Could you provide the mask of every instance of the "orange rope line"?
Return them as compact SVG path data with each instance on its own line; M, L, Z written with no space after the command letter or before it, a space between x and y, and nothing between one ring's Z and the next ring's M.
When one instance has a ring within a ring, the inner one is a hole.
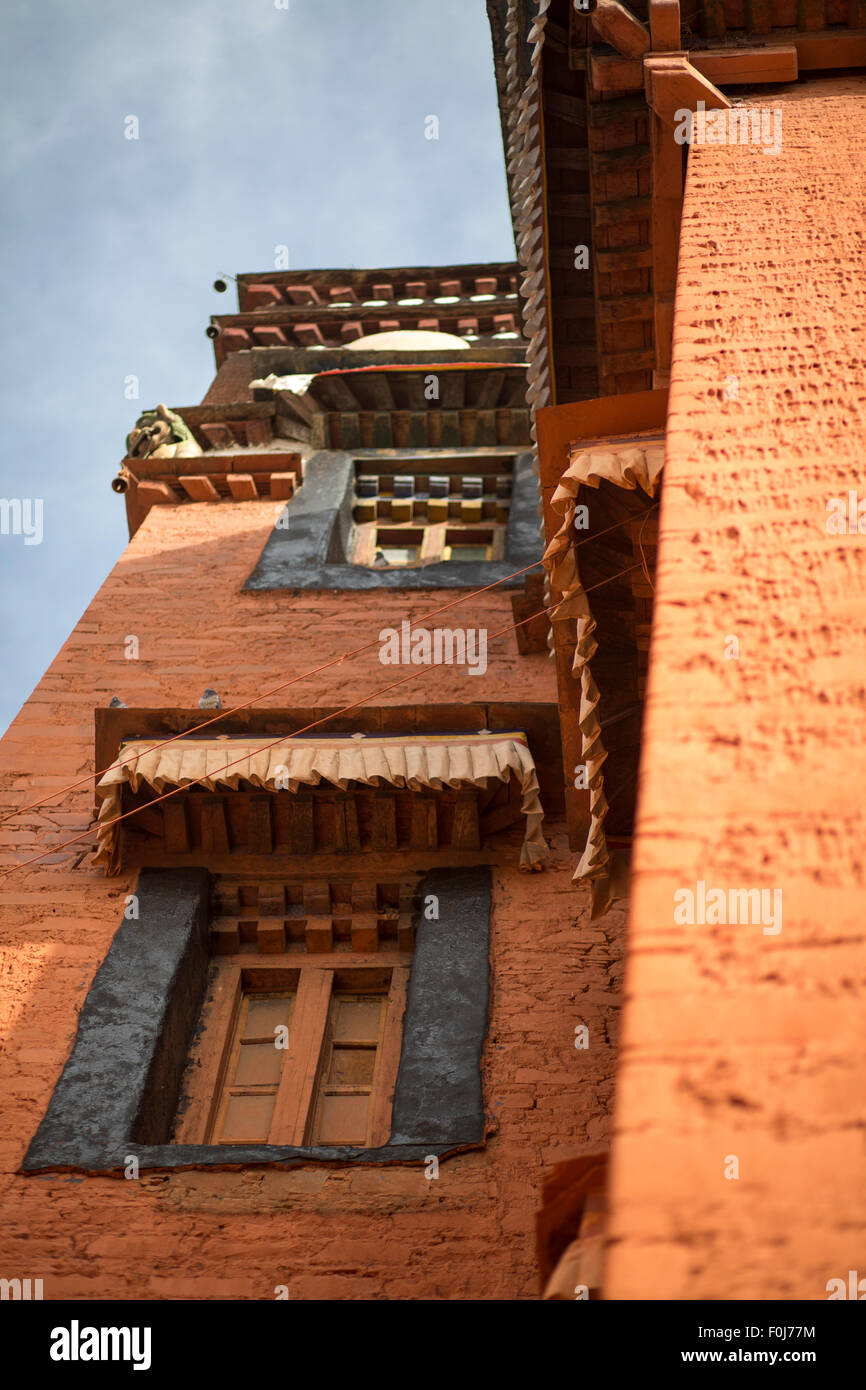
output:
M344 652L331 660L230 709L223 710L189 729L156 743L149 751L153 752L179 739L184 738L263 701L295 684L311 678L378 645L379 638L375 638L359 647ZM478 596L499 585L528 572L543 563L540 559L532 565L505 576L478 590L463 595L422 615L414 622L421 623L461 603ZM40 807L48 802L101 776L108 770L107 766L56 791L50 793L39 801L11 811L0 817L0 825L15 816ZM121 764L111 763L112 767Z
M379 639L375 638L359 647L347 651L329 661L228 710L222 710L201 723L154 744L148 751L153 752L177 740L185 738L237 713L249 708L292 686L323 672L376 646ZM539 567L544 561L539 561L503 577L477 590L461 595L414 620L415 624L420 624L441 613L481 595L498 586ZM0 825L17 816L39 808L75 789L103 776L110 769L106 767L88 774L74 782L48 794L41 799L10 811L0 818ZM574 544L575 549L625 524L621 521ZM123 766L115 762L108 766ZM652 507L643 514L649 515Z
M425 670L413 671L407 676L385 687L376 689L360 699L309 724L289 735L283 735L271 742L256 749L251 756L256 756L325 722L365 704L370 700L386 693L439 667L440 663L429 666ZM0 877L5 877L62 850L86 837L96 828L106 829L140 812L145 807L137 807L105 822L102 826L91 824L81 833L26 860L0 871ZM148 808L174 796L207 779L212 774L206 774L174 788L147 803ZM555 605L548 605L514 624L508 625L489 635L491 640L503 635L548 612ZM584 591L588 593L640 567L639 563L618 572ZM238 763L247 761L249 754L245 754L221 768L222 773ZM133 755L128 761L143 755Z

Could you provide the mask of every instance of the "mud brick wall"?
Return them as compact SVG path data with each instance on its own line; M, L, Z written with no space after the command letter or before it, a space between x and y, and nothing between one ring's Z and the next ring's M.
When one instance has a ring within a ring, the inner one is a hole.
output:
M783 111L782 149L772 156L753 146L703 146L690 151L680 257L658 574L637 825L605 1294L609 1298L705 1299L826 1299L828 1280L866 1269L866 1056L863 1045L866 998L866 612L866 534L828 534L828 500L855 492L866 501L866 267L864 263L866 80L845 78L786 89L760 88L752 103ZM675 925L674 893L703 879L709 887L780 888L783 895L782 931L766 935L761 925Z
M88 865L86 840L4 880L0 924L0 1111L0 1275L43 1277L46 1299L271 1298L280 1284L295 1298L531 1298L537 1296L533 1219L548 1166L606 1138L612 1083L622 915L590 925L583 895L575 890L563 826L548 826L554 857L545 875L518 874L519 835L504 838L494 866L490 1024L482 1066L491 1133L486 1148L442 1162L438 1180L426 1181L423 1168L307 1166L292 1171L182 1172L130 1181L70 1174L25 1177L16 1173L74 1040L78 1012L119 921L132 876L108 879ZM155 507L0 744L0 783L4 807L21 806L93 771L93 709L117 694L130 705L189 706L211 684L227 707L291 678L408 616L417 619L455 594L260 594L241 591L280 508L272 502ZM378 702L554 699L554 674L545 655L520 657L512 634L490 645L486 676L470 678L462 668L440 666ZM93 796L90 782L59 800L0 826L2 866L38 853L87 828ZM273 705L335 705L365 696L404 672L380 665L375 651L273 697ZM512 622L510 600L495 592L449 614L449 625L500 627ZM574 1029L589 1025L590 1049L575 1050ZM141 659L125 660L124 641L137 635Z

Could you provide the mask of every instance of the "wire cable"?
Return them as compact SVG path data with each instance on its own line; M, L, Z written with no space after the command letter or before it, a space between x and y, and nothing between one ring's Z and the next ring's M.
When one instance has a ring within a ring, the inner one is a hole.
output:
M252 755L255 756L304 733L365 704L371 700L439 668L441 662L422 669L414 670L407 676L387 686L376 689L360 699L338 710L333 711L288 735L284 735L256 749ZM137 807L105 822L102 826L91 824L81 833L26 860L0 871L0 879L5 877L64 849L90 835L94 829L106 829L142 811L146 807ZM147 809L185 791L203 781L212 774L209 773L171 789L147 803ZM546 606L516 623L508 625L489 635L489 641L514 630L536 618L547 614L554 605ZM642 566L637 563L584 590L588 593ZM221 773L248 759L251 755L247 753L222 767ZM132 761L145 754L136 754L126 761Z

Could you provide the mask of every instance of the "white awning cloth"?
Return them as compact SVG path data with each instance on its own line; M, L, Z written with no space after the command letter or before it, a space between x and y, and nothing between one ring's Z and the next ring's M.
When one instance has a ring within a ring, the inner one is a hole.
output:
M486 787L495 779L506 783L512 775L520 786L526 825L519 867L528 871L540 870L549 852L542 834L543 811L534 761L524 732L382 737L362 735L289 738L263 749L261 740L229 738L181 738L154 749L152 739L124 742L117 759L100 780L96 790L102 801L98 818L96 862L103 862L109 875L120 870L120 825L110 823L122 814L122 792L125 784L135 793L144 785L159 793L194 784L208 790L236 789L243 784L262 790L295 792L301 786L327 784L345 790L351 782L374 786L388 785L409 790Z

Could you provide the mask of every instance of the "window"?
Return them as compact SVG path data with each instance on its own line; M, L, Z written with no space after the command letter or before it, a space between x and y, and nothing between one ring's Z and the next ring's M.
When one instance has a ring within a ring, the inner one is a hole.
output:
M449 460L452 473L356 473L353 515L355 524L351 550L353 564L378 568L425 566L439 562L485 563L505 558L505 538L511 503L512 481L511 471L495 472L506 467L504 460L489 460L487 475L457 472L461 459ZM482 519L487 523L483 530L477 528Z
M182 1101L174 1138L176 1143L225 1145L246 1144L378 1147L388 1141L409 971L408 966L352 966L350 952L344 952L345 966L311 964L309 956L282 956L276 964L245 966L226 960L213 967L199 1032L181 1086Z
M537 486L531 454L498 449L476 448L463 450L437 449L406 453L365 448L358 454L319 452L306 461L304 483L286 507L287 525L274 528L245 587L249 590L284 590L459 589L496 581L513 588L523 588L523 578L513 574L540 561L537 515ZM484 536L453 541L445 532L483 530Z
M285 1055L281 1040L289 1037L289 1026L296 996L289 992L266 994L248 992L243 994L238 1018L230 1044L226 1081L217 1097L219 1104L210 1140L218 1143L241 1142L268 1142Z
M407 565L417 561L419 554L419 547L402 547L384 546L376 551L375 563L385 563L389 565Z
M441 868L428 871L418 884L419 901L437 900L439 917L420 916L414 953L401 940L401 917L380 901L378 947L363 911L359 923L336 893L331 892L332 928L326 948L292 950L290 929L278 954L260 919L261 897L245 923L242 947L220 956L226 933L214 931L213 908L226 898L226 884L196 868L142 870L136 886L140 917L123 919L81 1009L75 1043L21 1167L27 1173L62 1170L123 1173L133 1155L142 1170L332 1160L336 1154L351 1163L420 1163L484 1144L486 1126L480 1064L487 1018L491 876L488 868ZM280 1030L288 1030L287 1048L276 1048Z
M376 567L429 565L440 561L475 563L503 559L505 552L505 528L499 525L481 529L472 526L429 524L425 526L394 526L384 527L367 524L356 527L353 551L354 563Z
M442 560L460 562L486 562L494 557L494 550L500 549L497 543L500 533L495 535L493 531L461 530L449 529L446 534L446 542L442 554ZM495 558L501 558L497 554Z

